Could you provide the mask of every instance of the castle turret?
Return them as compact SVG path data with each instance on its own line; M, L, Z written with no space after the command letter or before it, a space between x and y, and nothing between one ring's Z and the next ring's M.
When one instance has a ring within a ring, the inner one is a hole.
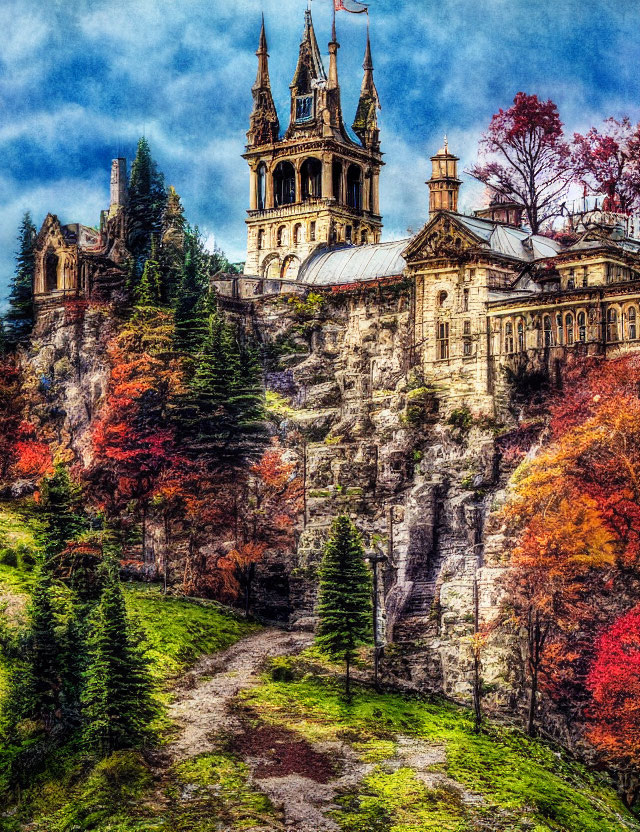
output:
M381 108L378 94L373 77L373 64L372 60L369 33L367 29L367 41L363 66L364 72L359 102L353 127L354 131L364 146L377 150L379 149L379 131L377 121L377 110Z
M110 184L110 199L109 216L113 216L122 208L126 205L128 192L127 181L127 163L125 157L112 160Z
M430 195L429 202L429 209L430 215L439 210L445 210L457 213L458 203L458 195L461 182L457 177L457 164L459 158L449 152L447 140L445 135L444 145L435 156L431 157L432 167L432 175L428 183Z
M277 141L279 134L279 121L270 86L268 63L268 52L265 25L263 16L258 49L256 53L258 60L258 67L256 80L252 88L253 102L253 107L250 119L250 128L247 134L247 143L249 147L258 146Z

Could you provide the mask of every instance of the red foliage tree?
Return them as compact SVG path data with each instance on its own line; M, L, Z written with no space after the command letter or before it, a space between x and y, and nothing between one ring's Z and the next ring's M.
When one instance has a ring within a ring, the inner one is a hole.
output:
M604 195L603 210L630 213L640 207L640 125L633 126L627 116L619 120L612 118L606 119L601 130L592 127L584 136L575 132L572 147L572 162L575 178L593 193Z
M595 657L587 681L593 700L591 711L593 726L589 732L589 738L608 760L614 762L620 773L621 793L627 805L631 807L640 794L640 604L619 619L600 636L596 644Z
M512 106L506 110L501 109L493 117L480 143L485 155L485 162L472 167L471 174L503 197L523 204L532 233L538 233L544 223L560 214L562 200L572 176L568 144L564 141L563 127L555 104L550 100L543 102L537 96L518 92Z

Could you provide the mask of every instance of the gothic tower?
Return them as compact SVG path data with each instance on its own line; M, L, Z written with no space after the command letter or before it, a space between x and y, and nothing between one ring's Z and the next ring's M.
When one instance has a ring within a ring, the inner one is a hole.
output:
M432 176L427 183L429 187L429 209L430 215L439 210L445 210L457 212L459 190L462 183L457 177L457 163L460 159L449 152L447 140L445 135L444 145L435 156L431 157L432 167Z
M270 86L266 35L263 20L258 51L258 74L253 89L253 106L244 157L250 166L250 207L247 220L248 236L246 274L295 280L301 263L315 248L337 243L359 245L379 241L382 224L379 208L379 175L382 164L376 111L380 104L374 82L370 46L368 36L364 66L365 74L352 137L345 127L342 114L337 63L338 44L334 24L329 45L329 72L325 71L310 13L307 9L297 64L290 90L290 113L288 126L282 137Z

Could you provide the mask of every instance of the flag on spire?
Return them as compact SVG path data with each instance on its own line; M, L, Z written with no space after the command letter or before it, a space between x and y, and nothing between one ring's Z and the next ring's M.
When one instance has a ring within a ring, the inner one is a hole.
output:
M342 10L353 13L359 13L368 12L368 6L356 0L334 0L334 8L336 12Z

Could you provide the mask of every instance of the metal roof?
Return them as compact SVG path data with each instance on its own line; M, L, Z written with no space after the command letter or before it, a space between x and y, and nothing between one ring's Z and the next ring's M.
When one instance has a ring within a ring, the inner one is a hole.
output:
M407 263L401 255L408 243L408 238L403 240L358 246L350 245L335 246L316 250L303 262L298 273L297 282L306 284L326 286L368 281L386 277L402 275Z
M526 262L543 258L549 258L555 256L562 247L558 242L542 235L533 235L525 230L482 218L458 215L454 218L487 243L492 251Z

